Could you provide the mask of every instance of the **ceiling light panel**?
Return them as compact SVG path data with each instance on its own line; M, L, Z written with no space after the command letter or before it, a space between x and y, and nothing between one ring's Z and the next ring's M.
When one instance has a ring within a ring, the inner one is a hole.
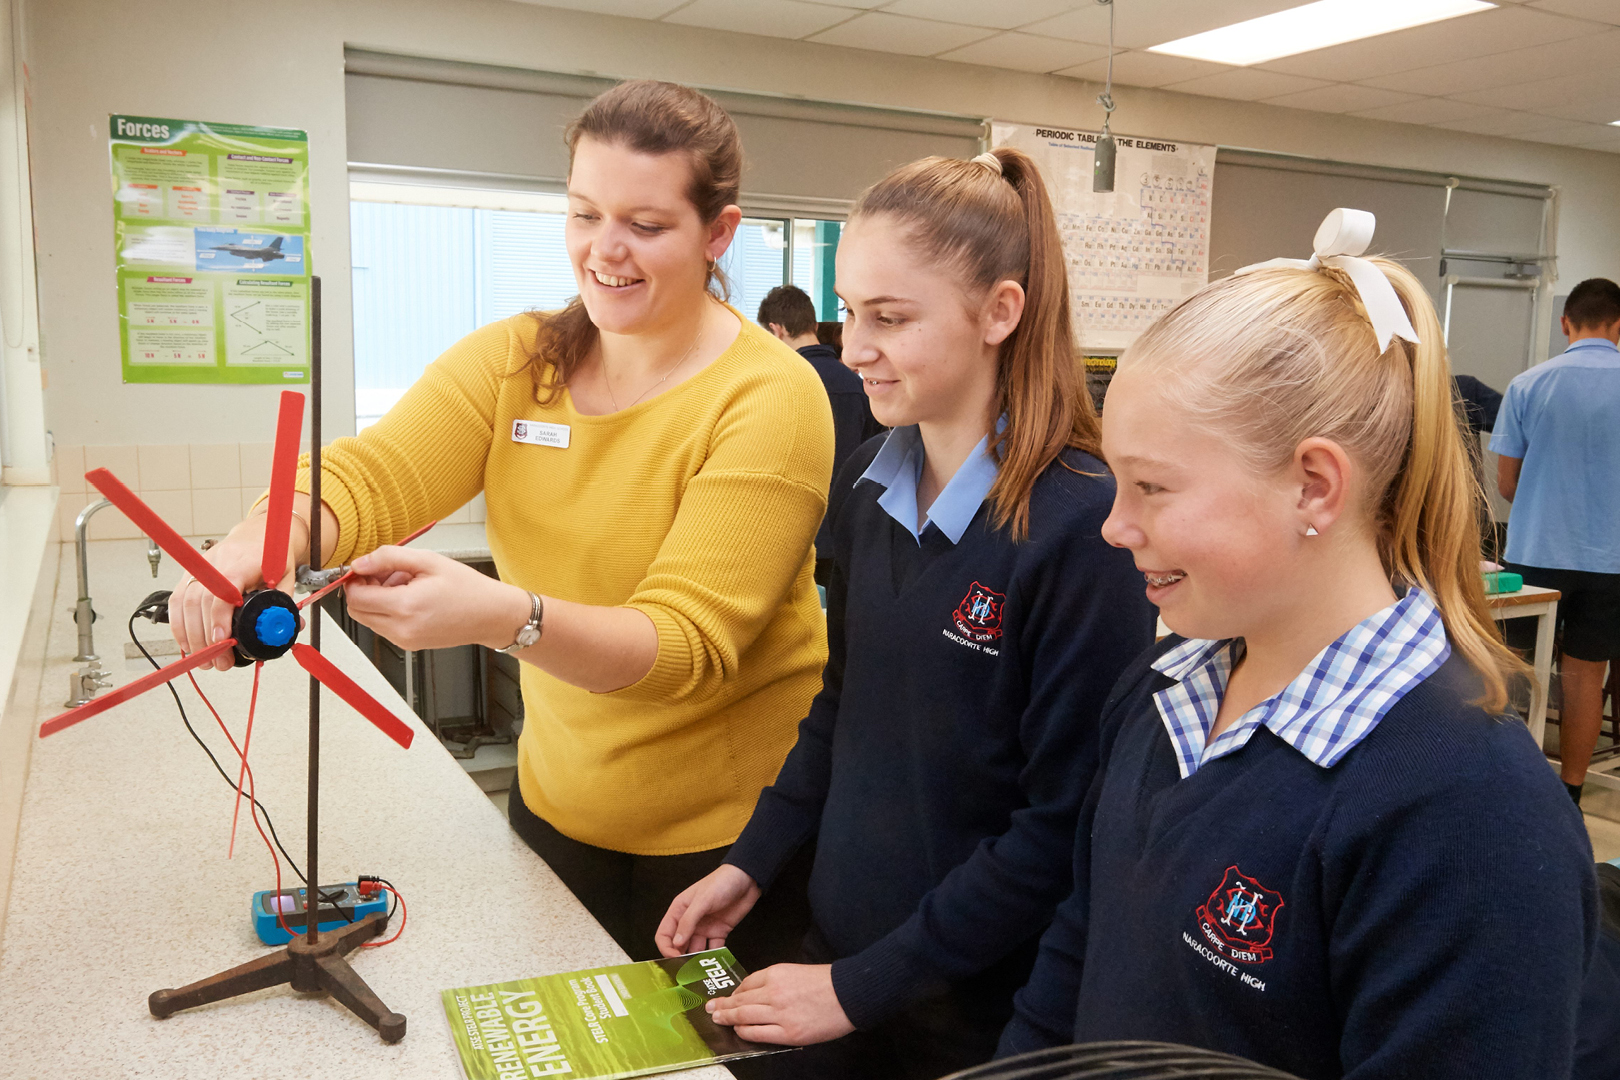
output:
M1484 0L1319 0L1311 3L1151 47L1148 51L1239 66L1246 66L1495 8Z

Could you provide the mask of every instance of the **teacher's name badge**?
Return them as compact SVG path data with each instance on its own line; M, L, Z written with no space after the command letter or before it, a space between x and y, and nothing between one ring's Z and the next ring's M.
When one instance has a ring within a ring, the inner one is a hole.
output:
M560 448L568 448L570 440L570 429L569 425L531 421L515 420L512 429L512 440L515 442Z

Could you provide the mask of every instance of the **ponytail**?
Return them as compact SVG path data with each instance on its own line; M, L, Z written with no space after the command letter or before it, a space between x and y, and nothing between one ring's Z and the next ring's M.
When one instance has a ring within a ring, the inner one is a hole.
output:
M1005 427L991 437L989 448L1000 468L988 495L994 528L1008 528L1015 541L1028 536L1030 494L1038 477L1067 448L1076 448L1101 459L1100 431L1075 346L1066 271L1054 212L1043 180L1033 160L1016 149L1000 148L971 161L932 156L903 166L861 195L849 219L887 214L909 229L909 240L923 258L958 272L976 297L1005 280L1016 281L1025 291L1025 305L1018 325L999 347L995 410L1009 419Z
M1478 703L1494 713L1506 707L1508 682L1529 670L1504 644L1487 605L1480 570L1480 514L1486 504L1460 426L1442 328L1427 294L1412 273L1390 259L1372 258L1394 287L1422 344L1394 338L1382 354L1356 288L1341 269L1266 268L1220 280L1194 294L1146 330L1123 355L1122 365L1166 370L1158 384L1187 414L1220 434L1259 474L1270 475L1287 466L1300 442L1311 437L1327 437L1344 446L1367 476L1368 512L1384 569L1394 587L1421 587L1433 598L1454 648L1478 675L1484 690Z
M1480 570L1480 508L1486 504L1455 410L1455 393L1441 326L1429 298L1418 281L1398 263L1375 260L1392 282L1422 342L1416 345L1395 338L1391 347L1411 369L1413 395L1411 435L1407 453L1386 495L1383 558L1394 579L1408 581L1429 592L1442 616L1453 646L1479 675L1484 685L1482 704L1495 713L1506 707L1508 681L1527 672L1527 666L1506 647L1488 606Z

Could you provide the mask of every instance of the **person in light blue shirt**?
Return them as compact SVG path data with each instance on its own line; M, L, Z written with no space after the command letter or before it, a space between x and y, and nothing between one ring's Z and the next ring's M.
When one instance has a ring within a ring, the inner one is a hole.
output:
M1490 448L1499 455L1498 488L1512 504L1505 561L1529 584L1558 590L1562 645L1560 664L1562 695L1560 738L1561 775L1576 803L1599 734L1606 664L1620 658L1620 346L1620 284L1598 277L1581 282L1570 293L1560 322L1571 344L1563 354L1514 378L1498 413ZM1509 643L1522 648L1526 643L1510 632Z

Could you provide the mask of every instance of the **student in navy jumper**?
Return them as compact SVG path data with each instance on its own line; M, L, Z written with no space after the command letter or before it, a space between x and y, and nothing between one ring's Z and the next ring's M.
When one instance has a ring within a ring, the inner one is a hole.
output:
M1131 550L1172 635L1131 667L1109 698L1101 765L1081 816L1073 894L1058 910L999 1052L1106 1039L1159 1039L1234 1053L1306 1078L1554 1079L1571 1075L1577 1012L1596 929L1594 869L1583 824L1522 722L1504 714L1507 680L1523 671L1491 623L1478 570L1477 487L1455 416L1441 327L1420 283L1391 260L1335 260L1256 267L1207 286L1147 330L1123 357L1109 396L1102 443L1119 483L1105 537ZM1338 252L1358 255L1372 234L1368 214Z
M970 161L931 158L903 167L861 196L839 247L837 289L848 305L843 360L862 376L877 419L896 430L863 446L836 480L830 515L835 563L828 595L829 664L796 746L722 866L675 900L657 937L668 956L722 943L793 853L814 837L817 847L810 889L814 924L802 963L758 970L710 1011L747 1038L778 1044L827 1044L766 1061L774 1076L929 1078L990 1059L1051 912L1068 892L1075 822L1095 765L1099 709L1121 670L1152 640L1153 616L1125 554L1100 537L1114 488L1097 453L1097 424L1074 357L1066 278L1054 217L1040 174L1027 156L1006 148Z

